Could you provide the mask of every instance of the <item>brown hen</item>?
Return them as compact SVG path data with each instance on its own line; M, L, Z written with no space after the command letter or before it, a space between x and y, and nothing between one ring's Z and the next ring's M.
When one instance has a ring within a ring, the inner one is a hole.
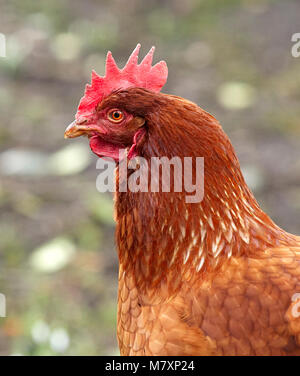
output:
M94 73L79 106L75 121L66 130L65 137L89 136L91 149L100 157L110 157L117 162L117 189L124 183L119 164L125 160L130 164L138 155L150 163L153 157L204 158L204 195L200 202L186 203L186 192L163 192L116 190L115 199L116 238L119 260L118 337L121 355L300 355L300 238L283 231L262 211L243 178L238 160L230 141L215 118L193 103L179 97L159 93L167 78L167 68L163 61L152 67L152 48L141 64L137 65L139 44L123 70L118 69L110 53L107 58L106 74L103 78ZM128 177L139 169L137 163L133 169L128 166ZM175 177L173 169L168 177ZM197 173L195 164L192 172Z

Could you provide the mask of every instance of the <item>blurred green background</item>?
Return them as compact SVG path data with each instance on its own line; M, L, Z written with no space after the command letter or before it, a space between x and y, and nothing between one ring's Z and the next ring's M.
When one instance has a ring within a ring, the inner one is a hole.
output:
M105 54L111 49L121 67L137 43L142 42L142 55L153 45L157 45L156 59L166 59L169 67L169 79L164 91L188 98L216 116L233 142L248 182L262 206L278 224L290 232L300 234L300 60L291 56L291 36L300 30L300 2L296 0L226 0L121 1L35 0L0 0L0 33L6 34L7 58L0 58L0 290L7 297L7 318L0 318L0 354L49 355L61 354L80 355L118 355L116 336L117 260L114 243L114 225L112 217L112 196L96 192L96 157L90 152L86 138L69 141L63 139L64 128L72 121L92 68L103 75Z

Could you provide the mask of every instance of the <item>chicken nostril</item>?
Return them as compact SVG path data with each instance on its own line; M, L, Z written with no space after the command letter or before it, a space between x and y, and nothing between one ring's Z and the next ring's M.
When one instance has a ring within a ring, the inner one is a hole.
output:
M87 124L88 120L86 119L79 119L76 121L76 125L82 125Z

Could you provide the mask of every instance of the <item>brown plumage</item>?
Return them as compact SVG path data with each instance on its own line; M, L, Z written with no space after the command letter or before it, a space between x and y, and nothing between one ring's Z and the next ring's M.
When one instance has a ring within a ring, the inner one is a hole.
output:
M148 162L154 156L204 157L205 165L204 199L199 203L185 203L185 192L116 192L115 197L116 240L119 257L118 339L122 355L300 355L300 320L298 312L300 303L300 280L300 238L283 231L263 212L245 182L234 150L228 138L215 118L194 104L181 98L144 89L132 87L118 90L101 99L93 116L93 126L88 122L79 132L90 134L92 150L101 157L106 154L99 148L109 141L111 155L112 146L129 148L134 144L135 155L143 156ZM126 119L115 128L107 121L106 114L116 107ZM78 130L78 125L75 130L68 128L67 136L72 137ZM140 136L135 143L134 138L138 131ZM122 183L118 175L117 184Z
M137 89L132 89L122 94L130 104L130 109L119 98L119 106L145 117L149 129L147 138L139 153L146 158L158 155L175 156L205 156L205 190L204 199L199 205L186 203L181 193L116 193L117 241L120 261L118 323L118 336L122 355L205 355L209 354L240 355L267 355L300 354L300 332L295 331L300 324L290 313L293 295L300 291L300 239L279 229L260 208L243 179L235 153L228 139L215 119L195 105L176 97L150 93ZM147 113L141 113L139 107L148 102L152 98L155 108L149 108Z

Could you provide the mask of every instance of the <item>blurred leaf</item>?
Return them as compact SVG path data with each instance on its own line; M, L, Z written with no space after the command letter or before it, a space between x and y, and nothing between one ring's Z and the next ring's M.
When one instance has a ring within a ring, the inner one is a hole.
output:
M219 87L217 95L219 101L222 106L229 109L236 110L244 109L253 105L255 101L255 94L256 96L255 89L250 85L245 83L239 82L228 82L223 84Z
M81 143L74 143L69 145L58 151L49 157L48 163L48 167L50 172L58 175L67 175L76 174L82 171L89 165L91 158L91 153L89 149L88 145Z
M33 251L30 261L32 267L38 271L48 273L55 272L63 268L71 261L74 256L75 252L75 247L73 243L68 239L63 237L59 237L52 240Z
M44 343L49 339L50 333L50 329L48 325L48 324L43 321L39 320L40 321L35 322L31 330L32 339L37 343L40 344L40 343Z
M62 353L66 351L68 348L70 344L70 339L67 331L63 328L57 328L52 331L50 337L50 345L52 350L56 352Z
M47 173L46 163L47 157L45 153L39 152L33 150L17 149L10 149L0 154L0 172L5 175L43 175Z
M54 41L53 44L52 48L55 55L57 59L66 61L75 59L79 56L81 49L81 41L75 34L69 33L62 33L57 36Z

